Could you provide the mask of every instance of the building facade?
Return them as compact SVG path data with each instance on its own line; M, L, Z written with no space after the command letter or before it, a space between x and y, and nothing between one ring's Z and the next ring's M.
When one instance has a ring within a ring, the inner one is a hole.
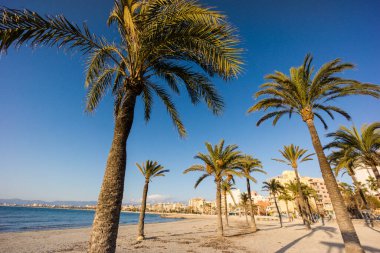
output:
M313 209L317 209L321 212L323 211L331 215L334 215L332 204L323 179L321 178L304 177L300 176L300 181L305 184L313 188L317 193L318 197L315 202L313 198L308 201ZM294 171L290 171L286 170L288 171L283 171L281 175L271 178L277 180L284 186L292 181L296 179ZM298 215L298 210L296 202L293 200L288 202L288 209L290 213L294 213ZM270 204L268 208L268 213L276 213L277 211L275 205L273 196L269 196L269 202ZM282 200L279 200L277 195L277 203L279 207L281 213L286 214L287 211L286 202Z

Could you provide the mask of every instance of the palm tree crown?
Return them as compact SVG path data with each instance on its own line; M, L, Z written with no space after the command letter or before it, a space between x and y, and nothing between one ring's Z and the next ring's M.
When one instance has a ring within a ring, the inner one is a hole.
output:
M350 129L346 127L342 126L335 132L327 134L327 137L332 137L333 141L324 147L327 148L334 148L341 152L344 151L346 152L347 156L351 157L352 162L358 161L365 164L369 166L376 166L380 164L380 155L376 152L379 152L380 148L380 122L376 122L369 125L363 125L360 131L354 126Z
M340 114L350 120L349 114L340 108L329 104L328 103L337 98L352 95L369 95L380 99L380 87L377 85L364 83L354 80L342 78L335 75L347 70L353 69L354 65L350 63L342 63L340 59L336 59L325 64L314 74L314 68L311 66L313 57L309 54L305 57L303 65L291 68L289 76L277 70L274 74L270 74L265 77L269 82L263 84L260 91L255 94L256 98L261 98L257 103L248 110L249 113L261 110L273 109L273 111L266 114L258 120L257 125L259 125L264 121L273 118L273 125L275 125L282 116L288 113L290 118L294 112L299 114L304 121L317 117L327 130L327 125L319 111L325 112L334 120L333 112ZM265 98L260 97L265 96Z
M315 153L305 155L308 151L292 144L288 146L284 146L284 149L279 151L285 159L286 160L280 159L272 159L279 162L284 163L292 167L293 168L297 168L299 163L312 160L311 156L315 155L313 154Z
M248 203L249 197L248 199L248 194L244 192L240 194L240 202L243 207L246 207Z
M273 195L275 196L279 194L284 191L284 187L278 180L274 179L272 179L268 182L263 182L263 185L262 189L266 191L268 191Z
M243 155L239 161L238 165L237 163L237 168L241 170L245 177L248 177L252 174L250 173L258 172L266 174L266 172L261 168L263 168L262 164L260 160L249 155ZM252 181L256 183L258 181L254 178L252 178Z
M349 169L349 175L354 173L354 168L363 164L370 167L374 173L380 187L380 174L377 168L380 164L380 155L377 153L380 149L380 122L376 122L369 125L363 125L360 131L354 126L350 129L346 127L342 126L335 132L327 134L327 137L332 137L333 141L325 146L325 148L331 148L335 149L329 158L336 166L336 170L340 170L343 166Z
M170 171L166 169L162 166L156 162L148 160L144 163L140 164L136 163L136 165L141 173L145 178L146 180L150 180L152 178L161 176L165 176L165 172L166 173Z
M220 140L219 144L213 146L207 142L205 144L209 154L199 153L193 158L201 160L204 164L193 165L187 169L182 173L186 174L192 171L199 171L204 173L196 182L194 187L196 188L205 178L209 176L213 176L216 181L220 182L224 176L233 175L241 176L241 174L235 169L239 160L241 157L241 152L237 150L239 146L233 145L228 145L224 148L224 140Z
M185 129L167 90L158 83L162 81L175 93L179 94L181 90L179 86L183 84L190 97L191 102L195 104L203 100L215 114L219 114L223 107L223 101L207 76L217 75L227 80L238 75L241 70L240 49L236 48L238 41L234 28L226 21L226 17L220 13L200 5L196 1L176 0L151 1L135 0L115 0L114 7L108 19L107 24L117 26L120 36L118 42L109 42L103 37L99 37L91 33L85 24L81 28L67 20L64 16L49 16L45 18L34 12L27 10L19 10L4 8L0 8L0 50L4 52L13 44L20 46L27 43L33 46L42 45L64 47L71 49L77 48L88 55L85 84L88 89L86 105L86 111L90 112L94 111L105 94L110 90L114 98L115 115L122 108L128 95L141 96L145 106L145 120L149 121L154 93L162 100L181 136L187 135ZM204 71L195 70L194 65L198 66Z

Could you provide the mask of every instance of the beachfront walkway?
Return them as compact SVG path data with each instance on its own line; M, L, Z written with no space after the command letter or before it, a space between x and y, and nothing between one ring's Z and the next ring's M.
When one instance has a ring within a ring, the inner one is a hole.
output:
M327 223L324 227L315 225L311 231L306 230L299 222L285 223L285 228L280 228L277 222L271 221L259 221L258 226L261 230L252 234L246 226L244 218L230 217L231 227L226 228L226 237L222 240L215 239L215 218L205 218L187 219L176 222L146 225L146 240L140 243L136 243L136 225L128 225L120 227L117 252L161 252L186 252L190 253L215 252L231 253L240 252L256 252L260 253L269 252L313 252L344 253L344 248L335 222ZM0 252L8 253L37 252L85 252L90 229L74 229L47 231L15 233L6 233L0 234ZM380 253L380 228L371 229L357 222L355 226L366 252Z

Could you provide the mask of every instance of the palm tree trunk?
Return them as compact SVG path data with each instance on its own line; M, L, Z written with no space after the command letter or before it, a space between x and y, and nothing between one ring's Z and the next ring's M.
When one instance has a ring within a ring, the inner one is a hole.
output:
M116 115L113 139L110 151L108 157L103 181L99 195L97 206L90 239L88 252L93 253L111 253L115 252L119 223L120 214L123 196L126 162L126 143L132 126L134 115L134 111L136 100L136 94L131 92L126 94L124 101L118 114Z
M245 204L244 211L245 209L245 215L247 227L249 225L247 211L247 207Z
M283 227L282 223L282 219L281 214L279 210L279 209L276 199L276 195L274 194L272 194L274 198L275 205L278 213L280 222L280 226Z
M320 214L322 213L320 213L317 201L315 197L313 197L315 203L318 216L322 218L321 219L322 225L324 225L324 220L323 215Z
M305 201L307 205L308 211L309 216L311 221L314 223L315 223L315 222L313 214L309 200L306 196L305 198Z
M249 202L251 215L251 226L254 232L255 230L256 232L257 228L255 220L253 206L252 199L251 195L250 182L248 178L246 178L247 186L247 190Z
M143 191L142 201L140 213L138 227L138 235L137 240L143 240L144 238L144 222L146 209L147 193L148 193L149 179L146 179Z
M347 253L364 253L363 249L352 222L347 211L344 201L339 190L338 185L335 178L330 166L324 153L323 148L321 143L312 118L305 121L307 125L310 133L314 149L317 155L322 175L326 185L336 216L337 222L345 245L345 249Z
M306 205L304 195L302 191L300 179L297 167L293 167L293 170L294 168L297 183L297 187L299 196L299 204L301 208L300 211L301 215L305 225L306 225L307 229L311 229L310 222L310 221L307 215Z
M291 222L291 219L289 213L288 202L289 201L285 200L286 207L288 218L288 222Z
M365 195L357 179L354 171L353 170L349 170L349 174L351 177L358 190L360 196L367 210L370 210L370 208L367 201L365 197ZM369 219L371 227L375 226L374 225L373 220L371 215L370 214ZM359 214L364 218L362 213Z
M371 168L373 172L377 182L378 187L380 188L380 175L379 171L376 166L377 165L373 165L372 167L371 165Z
M221 200L221 187L220 180L217 180L215 181L217 189L216 192L216 204L217 222L217 235L221 237L223 236L223 226L222 217Z
M227 200L227 191L225 190L223 190L224 202L224 211L225 215L226 225L229 226L228 215Z

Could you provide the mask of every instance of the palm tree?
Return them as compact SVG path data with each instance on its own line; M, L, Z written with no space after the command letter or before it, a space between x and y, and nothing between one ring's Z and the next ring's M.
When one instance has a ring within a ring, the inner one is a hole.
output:
M349 184L344 182L340 182L339 185L340 190L345 201L347 208L353 215L357 215L357 213L359 209L359 204L356 198L355 197L354 187L353 186Z
M352 148L348 146L343 147L342 145L340 148L332 152L328 157L328 159L333 166L335 166L334 168L335 176L339 176L337 175L341 172L343 172L342 175L347 172L347 173L351 178L353 182L353 183L356 187L360 197L361 197L363 203L368 210L370 209L363 190L359 181L357 180L355 170L354 171L356 157L352 155Z
M315 221L309 199L312 198L312 195L317 192L314 189L308 185L304 183L302 183L301 186L302 192L305 199L306 204L308 209L309 216L312 222L316 222ZM316 208L318 208L317 206Z
M296 203L297 209L298 207L298 212L300 213L301 208L300 206L299 199L298 182L297 184L296 180L292 180L294 181L289 181L289 182L285 184L285 189L291 193ZM304 222L305 224L305 221Z
M374 191L378 191L379 189L379 187L377 183L375 178L371 176L366 180L366 181L368 185L370 190Z
M245 215L247 226L249 223L248 224L248 219L247 212L248 212L247 207L249 198L247 193L241 193L240 198L240 203L241 207L243 207Z
M235 184L228 179L228 178L224 180L223 180L221 184L222 196L223 196L224 204L224 210L225 218L227 226L229 226L228 213L227 198L227 194L229 194L234 202L235 202L234 198L231 192L232 189L236 189L232 186ZM236 203L235 204L236 206Z
M250 209L251 220L251 224L253 231L257 230L254 214L252 199L250 183L250 181L257 182L256 178L251 177L251 173L259 172L262 173L266 174L266 172L262 169L262 165L261 161L249 155L244 155L240 161L238 166L241 171L243 174L246 180L248 198Z
M305 202L305 196L303 196L303 193L301 189L301 184L299 175L298 170L298 164L304 162L312 160L311 156L315 154L310 154L304 155L308 152L307 151L306 149L302 149L298 146L295 146L292 144L288 146L284 146L284 150L279 150L284 159L272 159L279 162L284 163L290 166L294 169L296 180L298 188L298 193L300 197L299 199L301 208L300 212L305 223L308 229L311 229L310 222L310 221L307 216L307 214Z
M67 20L64 16L42 16L32 11L11 9L0 7L0 51L5 52L13 44L17 47L27 43L33 47L41 45L64 47L80 51L88 56L85 85L88 89L86 101L86 111L94 112L102 98L111 90L114 100L115 127L113 139L106 165L104 177L100 192L89 245L89 252L111 252L115 251L124 185L126 162L126 144L133 123L136 101L140 96L145 106L144 115L147 122L150 117L154 93L162 100L180 135L186 136L185 128L167 90L157 82L167 85L174 93L180 94L179 86L183 85L189 94L191 102L195 104L203 100L214 114L220 114L223 107L223 101L208 77L216 75L227 81L241 72L241 50L237 48L238 41L235 30L227 21L225 16L214 10L201 6L198 1L174 0L153 1L139 0L115 0L114 7L107 21L108 25L116 25L120 36L119 41L110 43L103 36L99 37L90 32L85 24L82 28Z
M281 193L284 189L284 188L277 179L273 179L268 182L264 182L263 185L263 190L268 191L269 191L270 195L272 195L273 196L275 205L279 216L280 224L281 228L283 226L282 223L282 217L279 209L278 206L276 198L277 198L277 195L281 194Z
M146 207L147 196L149 184L152 178L160 176L165 176L165 173L169 172L169 170L165 170L164 167L155 162L149 160L147 161L141 165L140 166L137 162L136 165L141 173L145 178L145 182L143 192L141 208L139 219L138 228L138 235L137 240L143 240L144 238L144 223Z
M299 114L308 127L312 141L314 149L317 155L322 175L331 199L338 223L345 245L346 252L364 252L352 222L345 207L344 202L339 190L336 180L326 157L314 123L315 116L321 121L325 128L327 128L327 124L319 112L323 111L333 118L334 112L344 116L345 118L350 119L349 114L340 108L329 103L334 99L351 95L368 95L376 98L380 98L380 88L378 85L361 83L358 81L339 77L335 75L355 67L350 63L342 63L340 59L336 59L323 65L313 76L314 68L311 67L312 57L308 54L300 67L290 69L290 77L281 72L276 72L265 77L270 81L261 86L261 90L256 93L255 97L260 99L257 103L250 108L249 112L271 109L273 109L258 120L257 125L259 125L264 121L274 117L273 124L275 125L282 116L286 114L290 116L294 113Z
M224 148L224 140L220 140L219 144L213 146L207 142L205 144L209 154L199 153L193 158L201 160L205 164L199 164L193 165L184 171L183 173L186 174L193 171L199 171L203 173L200 177L196 182L194 188L195 188L206 178L210 176L214 177L214 181L216 185L216 202L217 224L217 236L223 236L222 210L221 207L221 184L223 177L227 176L230 177L234 175L241 176L241 174L235 170L236 165L241 157L240 151L237 151L238 147L237 145L228 145Z
M280 200L284 201L286 205L286 209L288 217L288 221L291 222L292 220L290 215L288 206L288 202L293 200L293 198L288 192L286 188L284 188L284 189L280 194L278 198Z
M354 126L350 129L346 127L342 126L335 132L327 134L327 137L332 137L333 141L324 147L329 148L345 149L350 148L349 156L354 159L354 163L359 164L363 164L371 168L374 174L377 181L377 184L380 188L380 173L376 166L380 166L380 155L377 153L380 149L380 122L376 122L368 125L363 125L360 131Z
M322 212L325 210L320 211L318 205L318 201L319 203L320 199L317 192L314 188L310 187L308 187L308 191L309 195L314 201L316 207L317 215L321 217L321 221L322 225L325 225L324 220L324 214Z

